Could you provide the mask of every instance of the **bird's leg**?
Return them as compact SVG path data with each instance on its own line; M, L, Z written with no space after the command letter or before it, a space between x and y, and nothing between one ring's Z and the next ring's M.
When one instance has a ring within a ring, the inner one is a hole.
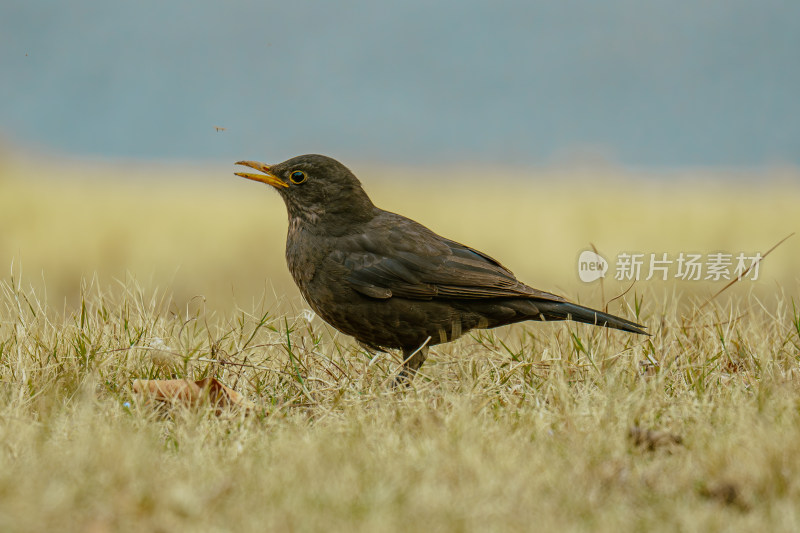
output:
M403 355L404 361L402 369L395 379L393 386L403 385L408 386L415 376L418 370L427 358L428 351L428 347L424 345L414 349L403 349Z

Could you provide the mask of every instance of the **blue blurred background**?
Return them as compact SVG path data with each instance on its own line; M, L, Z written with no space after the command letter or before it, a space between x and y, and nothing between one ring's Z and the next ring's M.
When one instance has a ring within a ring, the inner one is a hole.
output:
M13 1L0 4L0 144L56 153L115 158L233 160L252 157L272 162L304 152L323 152L341 159L397 164L476 162L488 164L547 165L584 157L639 167L798 165L800 157L800 2L774 0L676 1L605 0L456 2L286 1Z

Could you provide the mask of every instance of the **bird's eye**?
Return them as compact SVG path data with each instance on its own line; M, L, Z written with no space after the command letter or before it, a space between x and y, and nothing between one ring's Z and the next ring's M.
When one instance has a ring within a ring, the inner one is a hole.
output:
M306 181L307 177L306 173L301 171L295 171L290 174L290 179L294 184L298 184L302 183Z

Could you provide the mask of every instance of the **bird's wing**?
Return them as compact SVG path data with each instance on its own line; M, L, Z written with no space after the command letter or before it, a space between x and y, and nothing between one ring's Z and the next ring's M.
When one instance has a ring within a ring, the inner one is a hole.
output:
M340 239L333 259L346 267L346 282L355 290L369 297L384 299L392 297L426 300L437 298L458 299L474 299L508 297L527 297L560 302L565 300L558 296L532 288L518 281L512 272L490 256L459 243L439 236L417 223L398 215L393 215L370 225L369 230Z

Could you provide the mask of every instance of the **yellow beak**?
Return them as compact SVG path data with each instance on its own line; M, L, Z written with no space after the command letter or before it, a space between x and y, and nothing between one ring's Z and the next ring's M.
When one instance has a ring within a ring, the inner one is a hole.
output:
M239 161L235 164L245 166L262 172L265 174L256 174L240 172L235 172L234 174L241 177L270 185L277 188L281 187L286 188L290 186L287 183L274 175L270 171L270 166L262 163L251 161Z

